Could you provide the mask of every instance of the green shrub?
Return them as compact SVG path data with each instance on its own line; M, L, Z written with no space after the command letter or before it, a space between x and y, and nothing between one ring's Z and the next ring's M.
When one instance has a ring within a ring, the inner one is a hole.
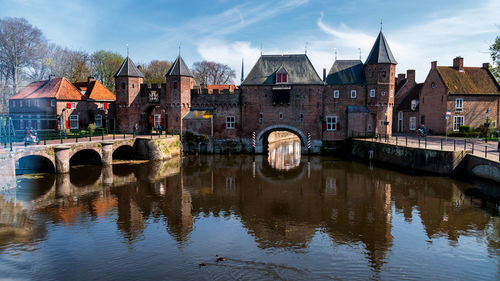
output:
M96 129L96 124L94 123L90 123L88 126L88 130L90 134L90 135L94 135L94 133Z
M471 131L470 126L465 125L461 125L460 127L459 125L459 132L467 133Z

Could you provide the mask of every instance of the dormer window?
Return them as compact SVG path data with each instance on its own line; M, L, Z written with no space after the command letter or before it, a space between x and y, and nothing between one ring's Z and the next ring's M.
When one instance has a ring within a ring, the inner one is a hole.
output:
M276 84L287 83L288 83L288 77L287 72L283 66L281 66L276 73Z

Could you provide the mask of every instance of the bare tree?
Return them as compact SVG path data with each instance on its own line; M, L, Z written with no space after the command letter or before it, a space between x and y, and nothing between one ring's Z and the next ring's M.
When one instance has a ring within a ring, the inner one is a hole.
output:
M33 66L45 55L47 42L42 33L38 28L32 26L29 22L22 18L6 18L0 20L0 64L6 78L11 79L12 87L11 94L16 94L20 76L25 68ZM2 100L2 107L6 104L8 93L4 93Z
M168 61L158 60L154 60L149 63L144 65L141 71L144 75L145 76L144 81L144 83L151 84L159 84L159 85L165 82L165 75L170 68L172 64L172 63Z
M204 84L204 85L219 84L223 84L234 83L232 79L236 77L235 71L233 70L227 65L219 63L207 61L203 61L199 62L195 62L193 65L193 75L195 79L199 85Z

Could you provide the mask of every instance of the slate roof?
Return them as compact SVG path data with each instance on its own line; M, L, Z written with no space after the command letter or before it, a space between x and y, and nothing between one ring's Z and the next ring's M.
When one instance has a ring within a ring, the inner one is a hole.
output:
M126 58L114 76L115 77L140 77L144 78L144 76L141 72L136 66L131 59L127 56Z
M366 64L388 63L393 64L397 64L396 60L395 60L383 33L381 30L371 50L365 63Z
M363 65L362 61L358 60L336 60L332 66L330 70L326 79L326 84L360 84L364 83L364 72Z
M8 99L30 99L51 98L55 98L59 100L83 100L87 98L70 82L66 78L62 77L60 78L54 78L47 80L33 82L13 96Z
M72 84L76 87L81 91L84 91L84 95L89 99L96 100L116 101L116 96L97 80L90 80L92 81L77 82Z
M246 78L242 83L242 85L252 85L275 84L275 76L280 67L284 67L288 74L288 84L323 84L322 80L321 80L307 56L304 54L293 54L289 55L262 55L258 60Z
M180 57L179 55L170 68L167 72L165 76L186 76L193 77L189 69L184 61L181 56Z
M419 100L419 96L424 83L418 83L408 92L399 105L396 110L397 111L403 110L404 111L410 111L411 109L411 101L414 100ZM415 110L416 112L418 109L418 104Z
M450 66L437 66L437 70L445 85L448 89L450 94L487 94L500 95L500 87L488 69L477 67L464 67L464 71L462 72L455 68Z

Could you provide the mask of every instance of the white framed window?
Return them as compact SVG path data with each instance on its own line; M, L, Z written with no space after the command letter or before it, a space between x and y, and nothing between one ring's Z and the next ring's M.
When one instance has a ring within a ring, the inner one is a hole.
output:
M69 116L70 124L70 129L77 129L80 127L78 126L79 120L79 116L77 115L71 115Z
M36 129L41 129L41 115L37 115L36 118L37 118L36 123Z
M333 97L337 99L338 97L339 99L339 90L334 90L333 93Z
M27 100L27 107L31 107L31 101L29 100Z
M39 100L37 99L35 100L34 101L34 105L35 107L39 107Z
M393 95L393 90L390 90L390 97L393 97L394 93Z
M160 128L161 126L161 114L155 114L154 117L154 128Z
M458 113L459 112L463 111L463 98L456 98L456 105L455 109Z
M95 119L96 127L102 127L102 115L98 114L99 115L96 115Z
M431 88L436 88L436 86L435 82L432 82L431 84Z
M56 101L55 100L51 100L50 105L52 106L50 107L55 107L56 103Z
M19 103L19 107L23 107L23 100L20 100Z
M416 130L416 117L409 117L409 130L413 130L412 131Z
M279 114L279 119L282 120L283 118L283 114L281 111Z
M71 109L76 109L76 102L72 102L71 105Z
M226 129L234 129L235 127L235 117L233 116L227 116L226 119Z
M15 108L16 106L16 102L14 99L12 102L12 107Z
M356 98L356 90L351 90L350 95L351 98Z
M32 115L27 115L28 122L28 126L26 127L31 128L32 126L31 118L32 120Z
M337 127L337 117L335 116L327 116L326 119L326 126L327 131L336 131Z
M375 97L376 96L376 92L375 89L371 89L370 92L370 97Z
M455 131L459 131L460 126L463 126L464 124L464 116L454 116L453 129Z
M278 73L276 79L276 83L287 83L287 73Z
M24 124L23 115L20 115L19 118L20 119L19 122L19 127L20 129L24 129Z

